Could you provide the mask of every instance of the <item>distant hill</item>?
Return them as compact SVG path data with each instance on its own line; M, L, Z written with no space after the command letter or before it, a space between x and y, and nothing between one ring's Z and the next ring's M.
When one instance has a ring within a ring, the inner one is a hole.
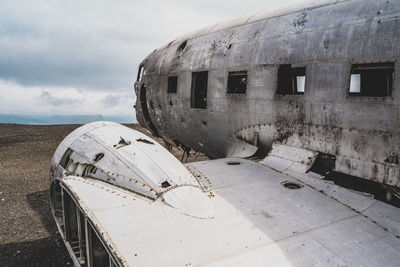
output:
M40 125L63 124L84 124L96 121L102 121L106 120L121 123L133 123L137 122L134 116L111 116L93 115L28 115L6 114L0 114L0 123L10 123L21 124Z

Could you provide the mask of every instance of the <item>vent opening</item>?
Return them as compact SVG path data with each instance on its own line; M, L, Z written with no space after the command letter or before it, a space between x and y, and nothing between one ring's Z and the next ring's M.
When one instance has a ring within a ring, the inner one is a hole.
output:
M93 159L93 160L95 163L102 159L104 157L104 153L99 153L97 154L96 154L94 158Z
M294 182L285 181L281 183L285 188L292 189L299 189L304 186L300 184L295 182Z
M143 138L140 138L135 141L145 143L147 144L151 144L154 145L154 143L150 141Z
M165 181L161 183L161 187L163 188L167 188L171 186L171 184L167 181Z
M234 161L229 161L225 163L228 165L240 165L241 163L242 162Z

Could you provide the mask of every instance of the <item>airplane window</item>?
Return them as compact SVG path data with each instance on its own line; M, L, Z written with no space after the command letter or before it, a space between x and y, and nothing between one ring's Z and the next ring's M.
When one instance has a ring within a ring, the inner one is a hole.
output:
M187 40L186 40L180 44L177 49L178 52L180 52L184 50L187 44Z
M360 74L351 74L350 87L350 93L361 93L360 80Z
M168 78L168 93L177 93L177 76L171 76L169 77Z
M74 202L67 192L64 191L64 215L66 235L66 240L69 241L70 245L74 248L75 245L79 245L78 226L77 217L76 206Z
M76 258L82 266L86 266L86 249L85 226L84 217L72 198L66 191L63 191L64 201L64 212L65 228L66 240L74 253Z
M80 251L79 256L79 260L81 264L81 266L86 266L86 261L87 263L86 256L87 256L86 251L86 243L85 222L85 218L82 212L78 209L78 219L80 228L79 229L79 237L80 235L79 242Z
M349 95L379 97L383 97L391 95L393 83L394 64L392 61L387 63L377 63L357 64L353 64L351 70L351 74L349 91Z
M103 245L101 241L94 230L88 222L88 231L89 245L90 265L92 266L105 267L109 267L110 265L110 258L108 253L106 249Z
M207 93L208 75L208 71L204 71L200 72L193 72L192 75L191 97L191 108L206 109L207 107Z
M58 180L54 180L51 185L50 190L51 199L51 203L55 218L57 223L60 227L61 229L62 235L65 235L64 226L64 216L62 204L62 190L60 184Z
M247 81L247 71L237 71L235 72L229 72L228 77L227 93L230 94L244 94L246 93Z
M65 170L70 159L71 153L73 152L69 147L65 152L60 161L59 163L60 167L61 165Z
M305 76L296 76L297 90L298 93L304 93L305 87Z
M137 82L140 82L142 78L145 73L144 67L145 66L141 65L139 67L137 78Z
M305 82L306 78L305 73L305 67L300 67L292 68L290 64L286 64L284 65L280 65L278 71L278 81L277 94L281 95L285 95L304 94L305 88Z

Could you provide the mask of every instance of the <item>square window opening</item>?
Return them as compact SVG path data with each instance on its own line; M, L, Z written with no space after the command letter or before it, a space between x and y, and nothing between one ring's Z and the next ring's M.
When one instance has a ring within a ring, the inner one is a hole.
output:
M179 77L175 76L171 76L169 77L168 78L168 87L167 92L170 93L177 93L177 84L178 80L177 78Z
M375 63L357 64L353 64L351 68L350 84L349 89L349 95L357 96L376 97L381 97L390 96L392 91L393 84L394 64L393 62L389 62L385 63Z
M247 71L238 71L234 72L229 72L228 77L227 93L230 94L246 94L247 82Z
M286 64L284 65L280 65L278 71L277 95L289 95L304 94L305 90L305 82L306 78L305 73L305 67L300 67L292 68L290 64Z
M191 108L206 109L207 107L207 97L208 75L208 71L204 71L200 72L194 72L192 73L191 94Z

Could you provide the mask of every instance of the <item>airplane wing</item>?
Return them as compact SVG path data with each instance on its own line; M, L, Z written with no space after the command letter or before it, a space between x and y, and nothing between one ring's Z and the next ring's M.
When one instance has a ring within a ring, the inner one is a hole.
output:
M127 168L120 168L108 176L100 176L101 170L117 166L122 157L112 158L107 151L115 152L120 150L110 145L103 145L105 163L93 163L99 176L61 171L58 177L62 197L60 208L53 201L53 212L62 214L63 220L58 225L76 265L105 266L313 266L396 266L400 261L400 209L374 199L368 195L341 187L323 179L320 175L310 172L306 173L292 164L284 165L285 161L267 159L257 162L253 160L234 158L226 158L185 164L190 179L181 176L178 180L167 178L171 188L152 185L151 181L157 180L157 169L160 165L155 158L141 164L154 169L150 181L143 175L139 186L151 185L158 193L152 198L150 193L142 192L129 185L137 183L133 179L126 185L117 182L132 176ZM90 140L98 143L101 136L110 141L115 134L116 140L120 138L113 129L120 129L119 133L124 132L125 149L134 149L138 134L124 127L108 123L98 124L72 135L68 147L74 147L75 140L82 140L84 136L91 136ZM146 143L141 146L142 154L151 154L151 149L162 149L154 144ZM180 194L185 187L197 188L202 196L196 191ZM167 169L160 177L170 177ZM96 127L102 128L102 133L94 131ZM170 166L175 168L176 162L171 161ZM164 161L168 162L170 158L164 157ZM146 137L151 143L156 141ZM78 158L72 155L70 160ZM80 165L84 161L81 156Z

